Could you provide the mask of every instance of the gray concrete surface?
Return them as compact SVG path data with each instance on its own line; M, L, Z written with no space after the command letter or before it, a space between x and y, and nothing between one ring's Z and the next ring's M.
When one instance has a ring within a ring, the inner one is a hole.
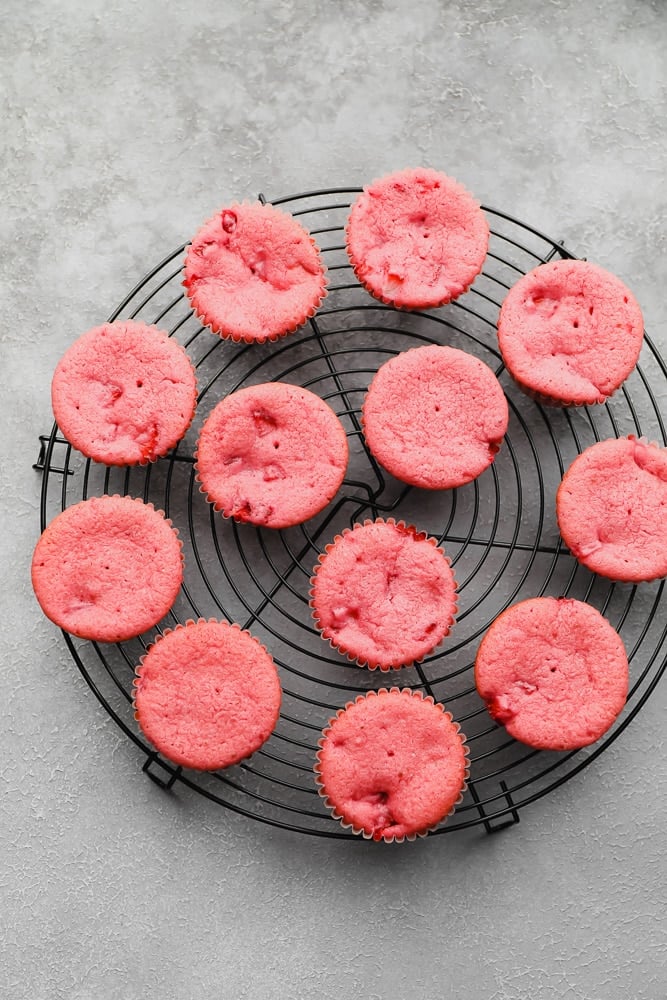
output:
M76 335L104 318L147 268L180 243L225 199L363 183L393 168L425 162L457 176L487 204L507 209L623 277L639 297L652 338L667 349L665 178L667 174L667 6L658 0L553 0L539 4L510 0L407 0L160 3L156 0L4 0L1 39L3 108L1 326L3 424L0 487L4 528L0 542L2 646L0 753L0 996L5 1000L198 1000L202 998L479 998L483 1000L661 1000L667 993L665 840L667 789L664 732L667 686L664 681L623 736L579 777L524 811L520 825L496 836L456 833L387 853L372 846L322 841L272 830L191 795L166 796L138 773L136 753L86 689L56 628L43 618L32 595L27 566L39 529L39 475L33 470L38 434L51 429L49 382L57 358Z

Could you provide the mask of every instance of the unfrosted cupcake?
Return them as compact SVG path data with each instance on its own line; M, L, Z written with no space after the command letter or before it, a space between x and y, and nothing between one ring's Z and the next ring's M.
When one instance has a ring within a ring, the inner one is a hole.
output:
M184 348L164 331L137 321L125 320L101 325L86 332L74 342L59 361L52 380L52 405L57 424L70 443L87 457L108 465L145 464L165 455L183 437L193 418L198 393L194 369Z
M238 521L273 528L283 528L299 524L322 510L336 494L344 478L348 461L348 448L345 430L331 407L312 391L286 383L272 382L247 387L230 394L217 404L204 423L197 443L196 468L202 491L219 512Z
M436 307L452 301L466 291L481 271L488 250L489 226L480 205L464 187L452 178L433 169L422 167L397 171L371 182L352 205L346 228L346 247L357 279L374 297L402 309L420 309Z
M556 511L558 524L563 540L577 560L593 572L617 581L640 582L667 577L667 450L644 440L630 437L600 441L584 450L572 463L563 478L556 495Z
M574 599L549 597L529 599L514 605L499 615L489 628L479 647L475 663L475 680L478 691L493 718L504 726L515 739L539 749L572 750L593 743L608 730L624 707L628 690L628 660L622 640L606 619L591 605Z
M640 353L643 337L643 320L640 308L633 294L615 275L588 261L567 259L554 261L539 266L522 277L509 291L502 305L497 323L499 348L508 371L527 394L545 404L563 406L603 403L614 393L634 369Z
M294 217L267 204L257 203L233 203L224 207L202 226L193 239L186 253L183 283L194 311L211 330L234 341L257 342L271 341L295 330L314 314L325 295L326 279L320 252L311 236Z
M451 347L432 345L407 350L390 359L379 368L370 385L363 404L362 414L364 435L370 451L384 468L400 480L425 489L457 488L479 476L493 461L507 430L509 415L506 397L493 371L483 361L468 353Z
M400 842L425 835L448 817L462 798L468 776L467 747L459 726L442 705L416 691L394 688L373 691L349 703L331 720L320 739L315 770L320 793L333 816L355 832L375 841Z
M274 661L264 646L254 637L237 625L218 620L188 622L164 633L149 649L138 667L134 694L135 716L146 737L167 758L178 765L199 770L215 770L233 765L255 752L270 736L278 720L281 700L281 686Z
M449 560L433 538L402 522L378 520L356 524L338 535L320 557L311 582L311 606L316 624L322 635L335 648L363 666L384 671L419 662L449 634L456 612L456 584Z
M37 543L32 558L32 585L44 614L66 631L81 638L111 643L123 641L143 633L158 623L172 607L183 580L182 547L176 530L162 512L139 499L118 495L89 498L65 509L49 523Z

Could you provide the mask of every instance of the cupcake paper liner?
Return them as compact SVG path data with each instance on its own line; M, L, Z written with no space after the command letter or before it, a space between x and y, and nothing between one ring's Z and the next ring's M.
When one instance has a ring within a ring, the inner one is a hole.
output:
M554 409L580 409L586 406L596 406L605 404L622 384L622 382L610 393L604 396L600 394L600 398L591 402L579 403L569 400L541 393L533 389L524 382L510 370L505 363L505 369L508 373L513 381L525 396L531 399L540 405Z

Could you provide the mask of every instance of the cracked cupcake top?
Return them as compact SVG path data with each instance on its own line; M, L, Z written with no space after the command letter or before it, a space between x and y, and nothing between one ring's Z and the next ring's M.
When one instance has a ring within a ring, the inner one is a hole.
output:
M584 260L557 260L539 266L522 277L509 291L502 305L497 323L499 348L508 370L522 388L542 402L558 405L584 405L604 402L626 379L637 363L643 339L643 317L635 297L617 277L598 266Z
M357 524L337 537L320 558L312 580L311 605L316 622L323 636L336 648L362 665L386 670L412 664L433 650L450 631L456 610L456 585L449 561L433 539L411 526L381 519Z
M296 219L270 205L258 203L232 203L222 209L202 226L193 239L186 253L183 284L195 312L213 331L234 341L259 342L273 340L294 330L317 310L325 294L325 274L319 251L311 236Z
M197 445L196 460L197 476L208 499L224 516L271 528L283 528L301 523L322 510L338 491L347 470L348 448L345 430L333 410L316 394L301 387L279 382L271 382L247 387L233 392L214 407L202 427Z

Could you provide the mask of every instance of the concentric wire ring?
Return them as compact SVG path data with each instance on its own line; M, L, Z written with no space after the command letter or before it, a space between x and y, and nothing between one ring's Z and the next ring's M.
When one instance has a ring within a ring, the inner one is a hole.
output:
M203 329L190 310L181 285L184 245L171 253L141 280L109 318L138 318L166 329L187 348L198 372L199 410L187 436L170 455L151 466L122 469L99 466L73 451L54 426L43 453L41 528L60 510L90 495L117 492L139 496L165 511L180 531L186 559L186 579L179 599L162 627L199 617L224 617L250 630L269 648L279 667L284 693L280 722L270 741L247 762L214 775L185 772L162 759L145 741L133 718L131 703L134 668L154 635L110 647L65 637L76 664L106 710L140 750L148 776L170 788L178 781L227 807L268 824L318 836L353 837L329 816L318 795L312 771L319 734L336 710L359 694L387 683L387 676L358 668L321 641L308 607L309 581L319 554L336 533L358 520L382 516L405 520L434 536L451 559L459 586L459 613L450 637L418 666L392 672L390 683L422 689L447 706L466 734L471 751L468 793L452 818L436 834L483 824L490 831L516 821L522 808L566 781L595 759L627 726L653 691L667 663L667 603L663 581L636 586L603 580L578 565L561 543L555 519L555 493L565 468L593 441L630 433L666 444L662 411L667 393L667 367L647 336L637 370L605 406L549 410L523 396L505 372L497 347L495 321L506 291L523 273L552 258L574 256L555 241L504 213L485 206L492 233L485 269L465 297L430 313L399 312L372 300L354 279L344 247L344 224L357 188L340 188L272 200L299 218L321 247L329 276L329 293L315 318L295 334L273 344L235 345ZM517 743L491 721L474 688L472 666L479 641L494 617L516 600L539 595L570 596L589 601L607 617L623 637L630 658L631 688L625 711L602 740L586 750L559 754L533 750ZM322 513L299 527L275 532L225 520L206 503L195 480L193 454L200 425L217 401L238 387L274 379L311 388L332 406L347 430L351 464L341 491ZM510 429L494 464L475 481L454 491L428 492L406 486L384 473L366 450L359 416L365 391L379 364L402 350L431 343L455 346L481 357L498 375L510 405Z

